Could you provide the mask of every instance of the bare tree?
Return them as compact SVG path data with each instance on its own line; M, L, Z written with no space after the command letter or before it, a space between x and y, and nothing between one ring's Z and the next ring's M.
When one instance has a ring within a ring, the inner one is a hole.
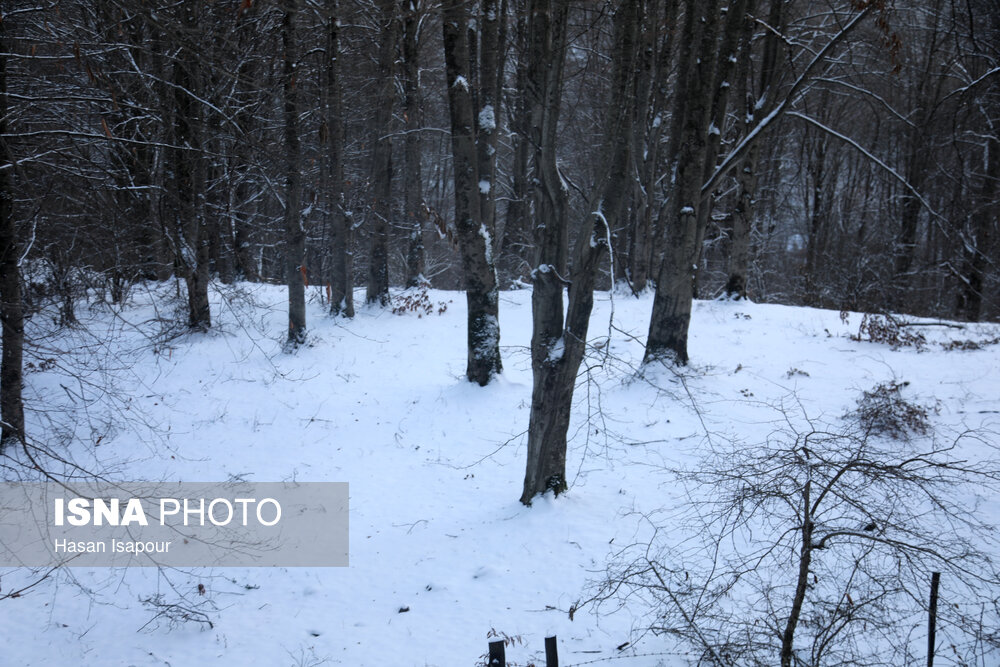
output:
M172 185L175 204L171 235L176 262L186 282L188 294L188 325L195 329L206 329L212 325L208 297L209 269L209 248L208 225L204 204L207 175L203 149L204 133L202 101L203 75L200 47L202 40L200 9L196 3L186 3L178 8L181 13L178 30L182 37L182 44L173 62L172 85L174 108L171 160L174 177Z
M325 21L326 42L325 46L323 91L324 117L321 129L326 145L323 161L325 168L325 187L327 211L330 229L330 274L328 278L330 289L330 311L332 315L342 315L349 318L354 317L353 286L353 227L351 217L346 209L344 170L345 136L344 108L342 86L340 4L339 0L328 0Z
M532 4L528 81L531 139L535 149L537 267L533 271L532 317L532 399L528 433L528 456L521 502L529 506L535 496L551 490L557 495L567 489L565 470L568 428L576 379L585 352L595 283L602 258L611 251L611 231L621 216L629 173L634 113L634 63L637 56L640 0L623 0L615 12L612 86L599 164L606 167L587 200L590 210L580 227L573 252L573 265L567 269L569 235L566 188L556 165L555 147L565 52L568 2L539 0ZM563 318L563 291L568 282L569 303Z
M423 198L422 161L423 102L420 87L420 34L422 8L417 0L406 0L403 24L402 57L403 77L403 108L405 124L404 152L405 158L404 191L404 216L409 236L406 267L406 287L416 287L423 279L425 257L423 236L426 205Z
M627 598L650 604L648 631L670 633L695 647L711 665L741 665L916 664L924 647L915 641L925 620L925 594L933 572L945 573L953 598L976 602L963 609L956 605L938 618L960 663L996 649L990 618L1000 579L987 554L995 544L995 525L978 511L966 491L972 487L991 494L1000 481L990 434L968 432L942 437L931 429L926 408L903 398L905 383L889 382L862 394L856 409L833 423L811 418L793 398L779 406L775 424L765 443L722 442L710 436L705 457L694 468L672 471L689 502L665 511L679 519L669 534L658 529L656 514L648 515L656 533L652 540L620 551L593 601Z
M502 368L499 346L500 337L497 276L493 258L493 244L490 232L483 219L482 199L489 196L480 186L472 76L470 69L469 22L467 3L462 0L450 0L442 5L442 20L451 128L451 140L455 187L455 224L462 261L464 285L468 310L467 331L467 379L484 387Z
M638 294L647 288L650 278L656 238L655 215L658 208L657 181L662 160L662 138L667 122L667 101L671 94L670 73L675 43L673 28L679 8L678 0L659 2L648 0L642 3L643 16L640 26L640 57L638 61L634 142L632 153L635 173L628 234L627 260L627 276L633 291Z
M676 153L670 157L673 172L665 199L667 216L665 224L666 250L659 264L656 289L646 350L647 361L669 356L678 364L688 363L687 335L694 292L694 278L700 253L698 225L708 148L714 76L717 68L718 36L721 23L718 2L689 2L685 6L684 28L680 40L679 93L675 98Z
M24 438L24 410L22 401L24 326L21 291L22 283L20 268L21 255L13 209L14 191L14 160L7 138L8 117L7 54L9 50L8 21L0 21L0 325L2 329L2 358L0 362L0 420L3 424L0 439L0 454L8 441Z
M287 340L289 345L297 346L305 342L306 331L305 292L306 270L304 263L306 234L301 217L301 202L300 141L298 125L299 108L297 96L297 78L298 54L295 31L295 24L298 0L285 0L283 9L282 40L284 55L282 74L284 117L285 191L284 229L285 233L285 277L288 290L288 303L289 323Z
M389 273L388 260L389 220L392 215L392 192L393 170L391 125L395 96L395 70L396 54L399 31L399 0L379 0L377 4L377 23L381 42L378 59L379 81L372 147L372 172L373 204L371 210L371 250L366 297L367 303L377 303L385 307L389 301Z

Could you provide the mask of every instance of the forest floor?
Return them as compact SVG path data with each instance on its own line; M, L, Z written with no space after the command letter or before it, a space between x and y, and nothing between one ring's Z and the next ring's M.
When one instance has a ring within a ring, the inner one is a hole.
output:
M591 344L575 397L567 467L570 490L560 498L542 497L530 508L520 505L531 389L529 290L501 294L502 375L484 389L465 382L465 295L431 290L429 314L361 306L353 321L329 319L317 292L310 291L308 345L291 354L282 351L285 289L274 286L213 287L214 330L206 334L180 333L170 326L181 305L167 288L138 286L123 309L79 305L79 327L46 332L44 313L31 321L26 395L29 429L74 460L120 480L245 481L341 481L350 483L350 566L345 568L65 569L16 598L0 601L0 663L7 665L277 665L470 666L481 663L491 637L507 638L510 665L544 664L544 637L558 635L561 665L680 665L696 659L699 651L668 636L641 632L656 615L637 594L629 603L586 604L621 548L648 540L651 526L670 536L670 507L685 500L675 471L695 465L706 449L734 442L751 448L794 420L835 422L856 407L859 396L882 382L903 383L906 400L924 407L937 434L1000 432L1000 350L998 325L908 327L927 338L919 348L855 340L862 316L821 310L725 301L696 301L691 325L690 366L676 371L659 365L639 372L652 298L598 293L591 325ZM145 600L158 595L205 613L212 624L159 617ZM33 571L0 570L0 592L32 582ZM977 512L997 524L997 498L986 496ZM973 341L969 349L945 349L955 341ZM927 622L914 620L916 646Z

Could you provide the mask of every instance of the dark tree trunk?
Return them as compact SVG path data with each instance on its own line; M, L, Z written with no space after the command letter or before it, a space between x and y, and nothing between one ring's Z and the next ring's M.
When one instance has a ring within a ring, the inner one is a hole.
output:
M504 17L505 8L499 0L482 0L479 21L481 26L480 55L477 82L474 98L478 112L475 118L478 175L479 180L481 221L490 236L493 252L500 250L496 241L496 164L501 108L499 102L502 85L503 61L502 31L501 26L505 24Z
M443 4L443 31L451 128L451 138L455 191L455 223L461 255L468 310L467 333L467 379L484 387L502 368L499 348L498 289L490 234L482 220L475 129L468 37L468 14L464 0L449 0Z
M780 655L780 661L781 667L792 667L795 660L794 651L794 637L804 604L809 580L813 541L814 523L811 512L812 506L810 492L811 482L807 481L804 486L803 497L802 524L800 531L801 539L796 586L788 619L782 634L782 641Z
M741 44L746 44L749 40L742 39L749 23L752 27L752 22L747 22L748 0L733 0L728 7L721 41L718 48L719 56L714 79L707 146L702 181L707 182L714 171L720 156L723 134L726 130L726 125L730 101L730 91L739 60L738 54ZM696 239L696 246L699 258L696 276L700 276L704 263L701 259L704 249L704 239L714 204L716 192L706 192L703 196L698 213L698 233Z
M920 75L913 90L912 103L916 110L913 123L908 127L904 136L906 143L904 165L904 179L916 191L923 191L927 175L931 152L928 147L931 136L931 122L941 97L943 78L934 76L934 70L939 43L938 23L943 0L936 0L925 16L934 23L928 27L927 43L923 45L924 62L920 66ZM915 193L905 188L901 194L900 227L894 250L893 267L893 293L889 296L893 309L901 310L905 308L914 283L913 266L916 256L919 220L923 206Z
M256 205L249 204L254 197L249 165L250 161L249 149L243 141L235 141L229 172L235 181L230 232L232 236L234 269L234 278L253 282L260 281L259 248L253 241L251 222ZM240 13L237 19L238 45L240 52L248 52L252 49L256 34L256 26L253 20L255 6L251 5ZM237 80L243 88L240 94L247 95L249 86L245 83L253 81L258 70L251 59L243 59L237 72ZM235 116L241 139L250 132L254 121L249 105L245 105Z
M395 93L394 79L396 52L399 31L398 0L381 0L378 1L381 45L379 59L380 84L378 88L372 161L373 167L373 194L370 259L366 301L386 306L389 302L388 240L393 172L391 127Z
M21 290L22 282L19 263L20 254L15 221L13 215L13 198L14 176L12 169L1 169L0 174L0 324L2 328L2 357L0 361L0 417L2 424L0 438L0 454L8 443L23 439L25 432L23 404L22 400L24 325ZM13 159L7 139L8 108L7 85L7 58L4 54L9 51L6 21L0 21L0 164L13 164Z
M567 379L563 331L563 295L568 263L568 195L556 165L556 141L567 36L568 0L529 0L528 63L526 84L527 116L524 122L534 149L532 182L534 190L536 262L532 274L532 357L533 385L526 472L521 502L528 505L535 496L548 490L558 494L568 489L565 472L566 440L575 375Z
M567 0L533 1L528 80L530 123L535 154L538 263L534 272L532 354L533 387L528 436L527 464L521 502L529 506L534 497L551 489L556 496L567 489L565 470L568 428L576 379L585 351L593 300L593 292L600 263L610 248L611 231L620 218L629 171L635 96L633 70L639 21L639 0L624 0L615 15L615 45L609 114L599 164L607 166L589 199L593 211L587 215L577 238L569 281L569 300L564 322L563 317L563 288L565 283L568 236L567 195L555 163L555 145L565 53L568 6Z
M288 290L288 310L289 320L287 343L292 346L297 346L305 342L306 332L305 288L306 274L304 263L306 234L301 217L301 204L300 143L298 125L298 110L296 71L298 55L294 25L298 0L284 0L284 13L282 25L282 39L284 58L282 75L284 115L285 171L286 180L284 221L285 243L285 277Z
M646 0L641 4L644 15L640 27L637 73L633 147L632 151L637 177L632 185L632 203L628 240L626 274L633 291L637 294L646 289L648 283L652 256L654 196L662 121L662 98L667 92L666 80L657 85L658 73L668 68L670 51L673 42L668 38L669 30L659 29L673 24L677 0L669 0L665 4L666 13L662 18L658 11L661 3Z
M330 311L333 316L342 315L351 319L354 315L353 286L353 229L351 217L346 208L344 185L344 159L345 127L343 115L339 13L339 0L328 0L329 13L327 31L324 92L325 96L326 168L326 191L330 233L329 264Z
M711 109L719 21L719 1L699 2L688 0L681 44L679 79L682 91L675 106L681 117L676 156L673 160L675 175L666 198L665 251L660 263L644 362L667 358L681 365L688 362L687 342L699 250L698 212L701 206Z
M192 97L201 93L202 74L199 55L189 47L181 47L174 63L174 79L175 131L173 156L175 211L176 215L174 240L176 260L187 286L189 310L188 323L192 329L205 330L212 326L208 296L210 244L204 205L205 185L207 168L202 148L202 111L200 103ZM180 7L187 40L196 42L198 34L198 3L186 3Z
M961 284L957 301L957 313L960 318L972 322L977 322L981 317L986 268L990 263L986 255L991 244L998 218L998 209L997 196L1000 191L1000 141L994 136L989 139L985 148L987 155L986 172L983 176L976 207L971 217L971 237L965 239L964 248L964 256L960 276Z
M423 279L425 256L423 237L423 223L426 217L422 190L421 157L423 114L419 77L419 39L418 32L420 20L415 0L410 0L405 16L403 28L403 50L404 116L406 127L404 146L406 169L404 180L404 195L405 223L408 228L409 238L407 253L406 287L416 287Z
M727 269L726 294L732 298L746 298L748 278L750 267L750 245L760 148L760 142L755 140L736 168L737 192L734 209L729 217L730 241ZM748 21L743 37L743 45L740 57L739 89L743 91L738 101L741 111L739 122L741 126L740 136L746 136L756 115L763 117L775 107L778 78L777 61L781 43L779 36L770 31L765 34L759 89L761 105L758 109L757 100L745 92L751 69L750 44L753 34L753 21ZM767 23L781 31L783 27L783 10L785 0L772 0ZM751 8L757 3L750 1Z
M502 248L501 259L505 259L504 268L515 278L527 278L530 267L531 242L529 201L530 195L528 177L529 161L531 150L527 129L524 124L526 118L527 36L528 24L525 0L516 0L514 5L517 18L515 27L518 57L515 72L513 99L509 104L513 111L509 123L513 131L512 141L513 145L511 169L511 197L507 204L503 231L500 238Z
M260 281L260 268L257 253L252 241L251 228L249 223L244 216L249 215L244 211L237 214L233 222L234 245L236 266L235 271L237 279L255 282ZM237 201L246 202L249 197L249 187L237 187Z
M755 142L744 159L736 166L736 195L732 210L728 214L725 223L729 236L725 293L730 299L748 299L748 279L750 263L750 242L754 193L756 186L755 172L760 143ZM756 105L748 88L751 69L751 46L755 23L752 18L756 3L750 0L748 4L736 78L737 137L745 137L750 127Z
M811 182L808 237L806 241L806 257L804 271L805 284L804 297L806 305L821 307L825 305L824 287L827 283L825 279L829 272L827 246L827 238L830 232L834 193L838 179L836 160L828 157L830 149L830 137L827 133L815 134L812 128L807 128L803 142L806 162L805 169ZM824 99L819 106L822 110L828 108L829 100Z

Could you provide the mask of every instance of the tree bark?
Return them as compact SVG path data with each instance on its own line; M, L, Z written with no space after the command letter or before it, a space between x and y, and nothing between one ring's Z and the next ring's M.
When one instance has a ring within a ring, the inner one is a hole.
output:
M481 26L480 53L477 84L474 97L478 112L475 118L478 175L479 180L481 221L493 241L492 252L500 250L496 243L496 162L501 108L499 103L502 85L503 65L502 40L505 8L499 0L482 0L479 22Z
M730 102L730 93L733 78L740 60L739 53L741 45L749 46L749 39L744 39L744 33L751 30L752 23L747 20L749 0L733 0L728 5L722 37L718 48L719 56L714 79L706 155L702 180L706 183L715 169L720 155ZM696 240L696 251L699 257L699 269L695 276L700 275L704 262L700 260L704 249L704 239L714 204L716 192L704 193L698 213L698 232Z
M23 365L24 322L21 291L20 254L15 221L13 214L14 184L13 168L0 169L0 325L2 329L2 356L0 364L0 454L8 443L23 439L25 431L22 395ZM14 162L8 141L7 53L10 49L7 34L7 21L0 21L0 164L9 165Z
M484 387L502 368L499 348L498 289L491 236L482 219L475 126L468 38L468 14L465 0L449 0L443 4L443 31L449 104L455 192L455 223L462 262L468 312L467 329L467 379Z
M232 208L231 229L234 257L234 271L236 279L256 282L260 280L260 268L258 258L258 250L253 238L251 222L256 204L251 208L247 205L253 198L253 186L250 167L250 149L241 141L235 141L233 147L233 156L231 160L230 173L235 180L234 203ZM251 51L256 35L256 26L253 20L255 6L251 5L240 12L237 18L237 47L241 53ZM245 96L249 91L247 82L253 81L259 70L251 59L242 59L236 73L236 80L243 88L242 92ZM243 137L253 128L254 118L248 106L243 106L236 115L236 123Z
M942 1L936 0L925 14L932 23L927 29L928 35L926 44L922 45L924 58L911 102L916 108L914 120L905 133L906 153L904 160L904 179L917 191L922 191L927 177L931 151L927 149L931 134L931 122L940 100L944 78L934 76L934 66L939 45L938 25ZM913 266L916 255L919 220L923 207L918 197L906 188L901 194L900 226L894 250L893 292L889 297L894 309L901 310L905 307L913 281Z
M1000 142L995 135L988 139L985 149L987 166L980 186L977 205L971 217L971 237L966 238L964 244L964 256L960 276L961 284L957 301L957 314L968 322L978 322L981 316L986 270L989 263L986 253L991 244L998 217L997 195L1000 190Z
M528 433L528 454L521 502L529 506L534 497L551 489L556 496L568 488L565 472L568 430L576 379L585 351L593 300L593 291L602 257L610 253L611 231L621 216L630 164L635 103L633 65L636 56L640 0L624 0L615 15L615 46L609 114L599 163L607 166L588 199L593 209L584 220L574 247L566 316L563 320L563 291L568 240L567 194L555 162L555 144L566 43L567 0L538 0L533 3L529 76L529 105L535 155L538 261L533 277L532 313L533 317L532 348L533 391Z
M698 211L701 206L705 167L708 151L708 133L711 114L712 84L714 78L719 20L719 1L701 2L688 0L681 46L680 80L683 86L678 105L682 119L674 168L675 176L670 186L663 211L668 215L666 229L666 248L660 263L644 362L667 358L679 364L686 364L688 360L687 343L699 249Z
M346 207L344 173L345 126L343 118L343 103L340 36L339 0L328 0L324 94L325 131L327 144L324 157L326 161L326 193L330 235L329 259L330 273L328 278L331 315L354 318L353 245L353 226L351 217Z
M407 253L406 287L415 287L423 280L425 253L423 238L423 223L425 219L425 205L422 192L421 157L423 114L419 77L419 44L418 32L420 21L416 0L407 0L408 4L403 25L403 51L404 115L406 130L404 145L406 169L404 180L404 192L405 224L408 228L409 238Z
M726 294L731 298L748 298L747 286L750 267L750 246L760 149L759 141L755 141L745 156L736 166L737 192L735 205L728 221L731 236L727 266ZM764 48L759 83L760 100L744 92L740 97L741 112L739 122L741 126L739 136L746 136L756 115L766 116L775 105L778 79L777 61L781 38L769 30L764 36ZM751 70L750 45L753 35L753 23L749 21L743 36L744 42L740 58L740 89L745 91ZM767 23L779 31L783 29L784 0L772 0ZM757 3L751 0L751 7Z
M673 42L669 37L669 27L674 23L677 6L676 0L668 0L665 4L663 17L657 12L661 3L646 0L642 3L643 19L640 25L640 41L637 74L633 148L632 154L637 176L632 186L632 205L628 244L626 273L633 292L638 295L648 287L653 248L653 213L656 207L654 193L660 155L659 147L663 121L662 107L668 88L665 76L661 77L658 73L667 71Z
M208 296L210 243L204 207L205 185L207 173L202 143L202 111L194 96L201 93L202 76L199 53L193 51L190 46L181 46L174 62L174 146L172 151L174 177L174 195L176 199L174 231L174 253L187 287L188 297L188 324L192 329L205 330L212 326ZM186 40L192 43L197 40L199 33L198 3L185 3L181 8Z
M504 267L509 274L517 279L526 278L531 267L530 260L531 239L529 202L530 194L528 175L531 148L525 123L527 115L526 103L527 69L527 38L528 28L526 0L515 0L514 9L516 20L515 32L517 60L514 85L513 100L509 105L513 110L509 123L512 130L511 195L507 204L503 232L500 236L501 246L501 260L507 257Z
M282 74L284 116L285 178L286 182L284 219L285 245L285 275L288 292L288 345L295 347L305 342L306 334L305 286L306 270L304 263L306 233L301 218L301 196L300 145L298 122L297 76L298 54L295 32L295 22L298 0L284 0L284 12L282 24L282 40L284 60Z
M391 127L395 93L394 79L397 41L399 32L398 0L378 0L381 46L379 56L379 70L381 78L379 83L372 158L373 170L373 194L370 261L366 297L367 302L387 306L389 302L388 240L393 172Z
M803 493L802 525L800 529L801 541L796 586L791 608L782 637L782 642L780 655L781 667L792 667L794 659L794 638L802 609L804 605L813 548L812 539L814 524L811 517L812 510L810 493L811 481L806 481Z

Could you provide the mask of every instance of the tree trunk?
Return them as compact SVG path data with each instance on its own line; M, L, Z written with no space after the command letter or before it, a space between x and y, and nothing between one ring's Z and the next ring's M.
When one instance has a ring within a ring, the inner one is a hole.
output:
M642 4L644 15L640 27L640 41L637 73L633 155L637 176L632 185L632 202L630 226L628 237L626 273L632 289L637 294L646 289L649 278L652 244L652 213L655 208L654 193L662 120L660 95L665 93L666 85L654 86L659 71L668 65L672 41L667 38L668 31L659 29L661 18L657 10L660 3L645 0ZM666 4L667 15L663 19L663 25L671 25L677 2L670 0Z
M354 318L353 285L353 227L351 217L346 208L344 184L344 159L345 127L343 115L339 10L339 0L327 0L328 14L326 29L326 53L324 73L324 123L322 131L325 135L326 149L324 155L326 176L325 191L330 234L328 283L331 315Z
M0 433L0 454L7 443L23 439L25 432L23 404L22 400L24 324L21 290L22 282L19 263L20 254L15 221L13 216L14 182L13 169L1 169L0 174L0 324L2 328L2 357L0 361L0 418L2 422ZM7 139L8 108L7 85L7 53L10 49L7 37L7 21L0 21L0 164L10 165L14 162Z
M297 75L298 55L294 25L298 0L284 0L284 13L282 25L282 39L284 58L282 75L284 114L285 170L286 180L284 221L285 243L285 276L288 289L288 313L289 319L287 343L293 348L305 342L306 332L305 288L306 274L304 263L306 233L301 219L301 204L300 143L298 125Z
M749 148L745 157L736 166L737 191L735 207L728 219L731 234L727 270L726 294L731 298L746 298L748 277L750 268L750 245L760 148L759 141L755 141ZM741 127L740 136L746 136L756 115L766 116L775 105L778 79L777 60L781 44L780 37L770 30L765 34L763 60L760 75L760 100L752 99L753 95L741 94L739 102L742 112L739 119ZM751 69L750 45L753 35L753 22L748 21L741 56L739 88L745 92ZM767 23L781 32L783 28L784 0L772 0ZM751 0L751 8L757 3Z
M515 0L514 11L517 18L515 31L517 44L516 49L518 56L515 72L514 99L510 106L514 111L509 121L513 134L512 139L513 145L511 169L511 197L507 204L503 232L500 236L502 250L501 260L509 274L517 279L526 278L530 269L530 252L531 244L528 173L531 150L527 129L524 124L527 115L526 104L527 57L526 52L528 24L525 0Z
M688 362L687 343L699 249L698 211L701 205L703 178L708 151L708 139L719 20L719 0L704 2L688 0L681 48L680 81L683 85L678 106L683 108L676 157L673 161L675 175L666 199L667 203L666 249L660 263L644 362L667 358L681 365Z
M814 525L811 515L810 481L806 481L803 494L802 525L800 529L801 541L796 587L791 608L782 637L782 642L780 655L781 667L792 667L794 660L794 637L804 603L808 584L809 571L813 547L812 540Z
M568 6L566 0L533 2L529 75L529 108L535 155L538 262L534 277L532 351L533 389L528 435L528 456L521 502L529 506L535 496L550 490L557 495L568 488L565 472L568 429L576 380L585 351L593 300L593 291L602 257L610 252L611 232L621 215L629 172L635 104L633 66L636 55L640 0L624 0L615 15L615 46L609 114L599 164L607 166L589 198L593 210L582 224L574 250L567 312L563 321L563 290L568 240L567 195L555 163L555 145L565 53Z
M176 198L174 233L175 256L187 287L189 311L188 324L192 329L205 330L212 326L208 296L209 270L209 240L204 205L204 193L207 174L203 151L200 103L192 97L201 93L202 77L199 54L184 46L178 52L174 65L174 81L175 131L173 156L175 181L173 194ZM197 3L185 3L181 8L187 38L193 41L198 33L199 20Z
M469 72L468 16L465 0L450 0L443 4L443 31L450 116L455 193L455 223L461 255L468 310L467 331L467 379L484 387L502 368L499 347L498 288L490 233L483 222L479 181L473 100Z
M971 217L971 237L964 239L964 257L960 277L961 283L957 303L957 315L968 322L978 322L981 316L986 267L990 264L986 255L991 243L998 216L997 194L1000 188L1000 143L995 136L988 138L986 148L986 172L983 176L976 207Z
M478 174L479 181L481 221L493 241L492 251L498 251L496 244L496 162L501 110L499 103L502 85L503 64L501 35L505 9L498 0L482 0L482 10L478 21L481 26L480 53L478 72L478 81L474 97L478 110L475 121Z
M236 280L260 281L257 247L253 240L251 224L253 210L248 205L253 198L253 186L251 177L249 148L241 141L235 141L233 148L233 156L230 161L230 173L235 181L231 225L234 260L234 272ZM241 53L251 51L256 36L256 25L253 19L254 5L242 10L237 18L238 48ZM255 76L259 70L251 59L242 59L235 79L243 88L242 93L247 94L248 82L255 81ZM252 111L244 105L236 115L236 123L240 130L241 138L251 131L254 121Z
M904 136L906 143L906 155L904 161L904 178L915 191L922 191L926 180L931 152L928 147L931 136L931 123L942 94L943 77L935 77L934 67L939 44L938 26L942 0L936 0L925 14L932 24L927 27L928 36L922 50L924 58L912 97L912 103L916 109L914 121L907 129ZM919 220L923 207L918 197L907 188L901 194L900 227L894 250L893 293L889 295L892 308L899 310L905 309L913 285L913 266L916 255Z
M744 33L751 31L753 23L747 20L749 0L733 0L729 4L726 14L725 25L719 47L719 57L714 79L706 155L702 180L706 183L714 171L718 162L729 109L733 76L737 71L736 65L740 61L739 52L741 45L748 46L750 41ZM697 277L703 268L704 240L716 196L715 192L703 193L703 198L698 213L698 234L696 240L696 251L699 257Z
M366 301L386 306L389 302L388 240L393 172L391 131L392 113L395 97L394 75L399 25L397 0L380 0L378 4L381 29L379 37L382 41L379 56L379 70L381 78L379 84L372 157L373 171L373 196L370 259Z
M403 52L404 116L406 127L404 146L406 169L404 180L404 194L405 222L409 232L409 242L407 252L406 287L416 287L423 279L425 257L423 238L423 223L425 219L425 206L422 193L421 156L423 113L419 79L419 47L418 32L420 20L416 0L408 0L403 29Z

